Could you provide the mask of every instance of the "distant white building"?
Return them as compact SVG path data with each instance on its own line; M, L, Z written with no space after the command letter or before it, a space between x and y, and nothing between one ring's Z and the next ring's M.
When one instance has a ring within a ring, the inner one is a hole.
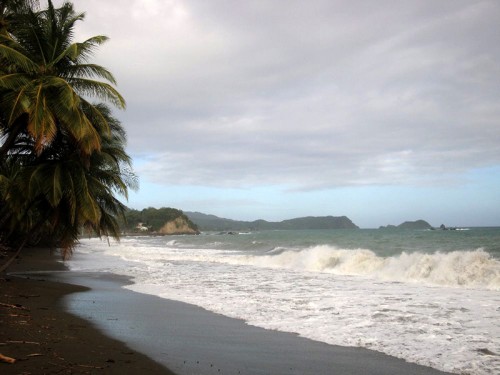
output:
M142 224L144 223L138 223L137 227L136 225L136 229L137 229L142 232L148 231L149 229Z

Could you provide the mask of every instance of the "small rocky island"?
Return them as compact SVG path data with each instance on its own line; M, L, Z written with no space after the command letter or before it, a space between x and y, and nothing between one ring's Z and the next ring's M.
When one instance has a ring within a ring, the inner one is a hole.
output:
M443 224L441 224L439 228L431 228L431 230L458 230L458 228L456 227L447 227Z
M394 225L380 226L379 229L398 229L421 230L457 230L457 227L446 227L443 223L437 228L430 225L427 221L423 220L417 220L415 221L406 221L398 225Z
M402 229L423 230L430 230L434 228L426 221L424 220L417 220L415 221L406 221L396 226L397 225L392 225L382 226L378 228L380 229Z

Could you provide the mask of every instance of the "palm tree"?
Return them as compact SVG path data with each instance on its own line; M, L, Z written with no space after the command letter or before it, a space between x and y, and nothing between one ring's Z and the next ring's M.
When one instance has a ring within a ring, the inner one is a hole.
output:
M86 62L93 50L107 39L102 36L93 37L82 43L72 43L72 32L75 22L83 19L83 14L76 14L71 4L66 2L56 10L49 0L48 9L36 12L32 7L22 8L23 12L12 17L7 32L0 32L0 58L3 64L0 68L0 135L5 140L0 148L0 242L21 247L26 243L43 243L61 247L65 256L70 254L83 227L100 235L118 237L120 233L118 222L126 207L115 195L127 197L128 189L137 187L137 180L131 168L131 161L125 150L125 133L119 121L112 116L110 108L103 103L91 104L86 98L92 95L124 109L124 100L112 85L116 83L110 72L100 66ZM28 0L11 0L7 3L33 3ZM0 6L0 23L7 12ZM97 81L93 78L101 78L108 82Z
M112 74L104 67L86 62L96 48L108 39L103 36L96 36L80 43L72 43L73 31L76 22L84 19L84 13L76 14L71 3L66 2L57 10L49 0L47 9L40 11L29 9L18 18L15 29L11 29L9 34L0 36L0 56L4 61L5 70L0 78L0 111L4 113L3 128L5 141L0 148L0 157L5 156L14 145L23 131L27 132L35 141L34 146L35 152L39 153L52 142L59 129L63 129L68 135L76 140L82 152L87 155L100 148L100 141L95 122L100 122L102 127L106 127L105 117L100 114L98 108L87 101L86 97L93 96L111 103L120 108L126 107L124 99L113 86L116 82ZM94 124L87 118L89 113L94 114Z

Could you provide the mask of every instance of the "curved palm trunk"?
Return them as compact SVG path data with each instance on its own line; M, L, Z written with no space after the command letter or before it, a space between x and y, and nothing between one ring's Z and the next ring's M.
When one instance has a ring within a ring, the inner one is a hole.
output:
M27 243L39 232L46 220L47 219L42 219L38 221L38 222L29 232L24 238L22 242L19 246L15 254L4 264L0 266L0 273L4 272L19 255L26 244Z
M0 273L3 273L11 264L19 255L21 251L24 247L27 241L27 239L26 238L18 248L16 252L6 263L1 266L0 267Z

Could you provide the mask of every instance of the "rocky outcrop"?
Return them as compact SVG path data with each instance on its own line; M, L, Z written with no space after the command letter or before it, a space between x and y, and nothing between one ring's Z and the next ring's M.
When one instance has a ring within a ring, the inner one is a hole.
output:
M416 221L406 221L398 226L390 225L385 226L381 226L380 229L408 229L417 230L432 229L432 227L429 223L424 220L418 220Z
M177 234L175 235L184 234L199 234L199 231L192 226L192 224L183 216L178 217L175 219L167 222L160 228L158 232L159 234L172 235Z

